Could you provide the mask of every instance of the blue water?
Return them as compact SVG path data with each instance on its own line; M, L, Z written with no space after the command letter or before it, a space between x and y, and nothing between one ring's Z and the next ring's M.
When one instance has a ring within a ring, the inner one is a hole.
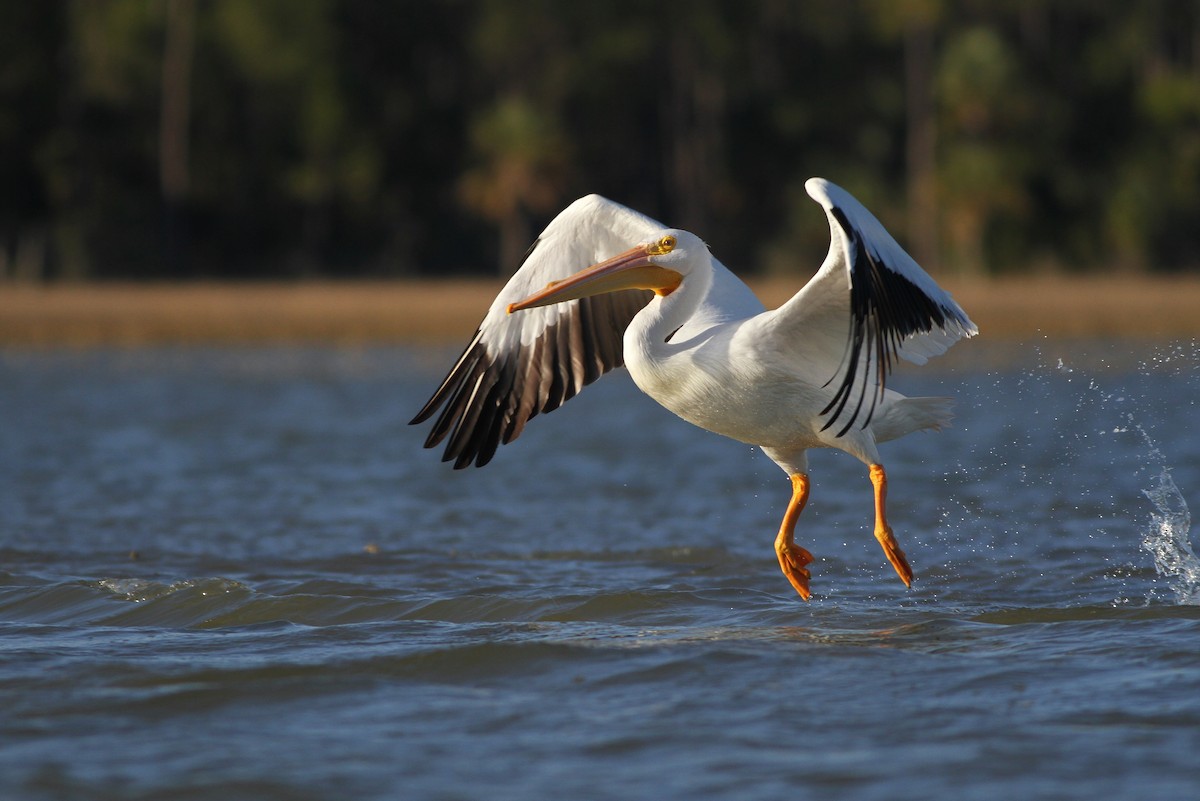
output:
M690 428L639 395L623 374L606 378L556 413L537 420L485 470L449 471L408 423L457 352L443 349L198 348L0 352L0 799L601 799L1194 798L1200 790L1200 578L1188 508L1200 486L1200 349L1195 344L1118 342L993 344L964 342L934 364L896 376L895 387L911 394L956 394L957 427L886 444L891 522L918 576L911 591L898 581L871 535L871 488L862 464L840 453L812 455L813 494L796 536L814 554L812 603L801 602L779 572L771 544L790 489L785 475L753 449Z

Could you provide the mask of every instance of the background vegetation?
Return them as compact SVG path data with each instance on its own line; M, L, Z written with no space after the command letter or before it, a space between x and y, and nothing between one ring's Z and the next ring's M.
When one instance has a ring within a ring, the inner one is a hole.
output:
M495 0L372 2L365 0L0 0L0 277L10 280L440 275L509 272L541 225L573 197L595 190L704 236L726 262L741 272L810 270L828 242L823 217L803 194L804 179L821 174L856 192L927 266L949 275L1056 270L1179 270L1200 265L1200 3L1195 0L958 0L689 0L678 2Z

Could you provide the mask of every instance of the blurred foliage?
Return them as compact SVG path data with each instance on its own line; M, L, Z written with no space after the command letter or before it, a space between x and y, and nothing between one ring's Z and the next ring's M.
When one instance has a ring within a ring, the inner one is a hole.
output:
M828 244L825 220L801 188L810 175L823 175L855 192L923 262L963 275L1036 270L1175 270L1200 266L1200 0L1061 0L1039 3L1016 0L689 0L562 2L555 0L60 0L0 0L0 278L11 280L437 275L511 271L538 228L576 196L595 190L702 235L737 270L811 271Z

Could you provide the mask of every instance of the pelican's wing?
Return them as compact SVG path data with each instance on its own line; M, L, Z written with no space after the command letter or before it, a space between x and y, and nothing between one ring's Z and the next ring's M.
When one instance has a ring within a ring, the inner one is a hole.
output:
M869 422L897 355L918 364L946 351L957 340L975 335L979 330L949 294L940 288L887 232L879 221L845 190L823 179L812 178L804 185L810 196L825 208L831 231L831 247L819 271L794 297L766 318L781 348L803 361L811 377L835 391L822 414L828 417L823 429L837 425L840 437L859 419L864 428Z
M665 227L650 218L595 194L576 200L549 224L527 253L524 262L495 299L468 346L412 423L422 423L442 409L424 445L433 448L449 435L443 461L453 461L457 470L473 462L481 467L493 457L499 445L516 439L531 416L554 410L601 375L623 364L622 336L631 320L653 295L645 291L622 291L511 313L506 308L548 285L649 239Z

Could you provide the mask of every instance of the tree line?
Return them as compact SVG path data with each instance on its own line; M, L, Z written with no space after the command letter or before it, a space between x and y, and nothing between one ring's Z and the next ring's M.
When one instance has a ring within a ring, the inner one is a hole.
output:
M539 228L574 197L596 191L703 236L722 260L741 273L812 271L829 241L824 217L803 192L805 178L821 174L857 194L926 267L948 274L976 275L1045 270L1179 270L1200 266L1200 0L957 0L399 0L0 0L0 280L438 276L511 272Z

